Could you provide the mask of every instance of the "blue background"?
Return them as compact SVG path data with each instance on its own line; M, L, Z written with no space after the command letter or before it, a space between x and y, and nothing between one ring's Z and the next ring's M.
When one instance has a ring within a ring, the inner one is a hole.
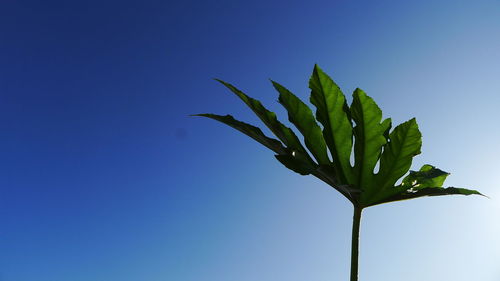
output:
M352 207L341 195L315 178L298 176L275 161L272 152L238 132L213 121L187 116L194 113L234 114L236 118L257 125L259 120L234 96L211 78L218 77L235 84L287 120L268 78L281 82L305 101L308 97L307 81L315 62L331 75L348 96L358 86L372 96L395 125L416 116L424 138L423 153L414 160L414 169L427 162L452 173L446 184L479 189L492 199L462 196L420 199L370 208L364 212L361 237L360 281L406 280L500 281L500 190L498 186L500 79L500 2L494 1L435 0L431 1L319 1L26 1L4 0L0 8L0 281L78 281L82 280L157 281L259 281L348 280Z

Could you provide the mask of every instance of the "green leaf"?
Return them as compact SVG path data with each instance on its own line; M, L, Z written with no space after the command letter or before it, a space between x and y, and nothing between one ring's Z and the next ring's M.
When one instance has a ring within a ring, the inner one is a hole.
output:
M420 189L430 187L441 187L449 174L449 173L436 168L433 166L428 164L424 164L419 171L410 171L409 175L404 178L401 184L401 188L411 188Z
M329 159L325 142L321 130L316 121L310 108L292 93L284 87L276 82L272 81L274 88L280 93L279 97L279 101L285 108L288 112L289 121L294 124L304 137L304 141L306 146L316 159L320 165L326 165L331 163Z
M275 113L269 111L257 100L251 98L230 84L217 79L240 98L264 123L280 141L265 136L259 128L236 120L230 116L222 116L211 114L203 114L197 115L215 119L239 130L274 151L276 159L289 169L303 175L311 174L333 187L353 203L354 208L351 255L351 281L358 281L359 232L361 215L363 208L389 202L411 199L420 197L459 194L463 195L482 194L475 190L453 187L443 188L442 185L449 174L430 165L425 165L418 171L411 171L402 181L400 185L394 186L399 179L409 170L414 156L420 153L421 145L421 134L414 118L399 125L391 132L391 119L382 120L382 112L375 102L360 89L354 91L352 105L348 107L345 97L339 88L330 77L316 65L308 84L311 91L310 102L317 108L315 117L310 108L283 86L273 81L273 85L280 94L279 101L287 110L289 121L293 123L303 136L306 147L312 153L318 164L313 160L292 130L278 121ZM354 138L354 168L350 165ZM373 172L379 162L378 173ZM324 125L322 130L316 121ZM333 160L329 159L328 150ZM355 122L354 129L351 121Z
M261 102L248 96L244 93L231 84L218 79L214 79L224 85L243 101L271 131L275 136L285 144L285 146L291 150L296 151L298 155L299 155L311 163L311 165L315 163L310 157L307 151L302 145L297 137L293 131L278 121L275 113L268 110L261 104Z
M353 101L351 107L351 111L352 117L356 124L354 128L355 143L354 148L355 161L354 168L355 177L354 184L363 190L361 197L361 202L368 202L370 198L366 198L366 192L377 187L374 178L374 169L381 153L382 148L387 142L386 137L387 131L390 129L391 123L390 119L386 119L381 124L382 113L377 104L360 89L356 89L353 94Z
M377 187L368 191L366 197L370 200L366 204L376 201L390 193L387 189L393 187L397 180L407 173L411 165L413 157L419 154L422 142L421 139L421 134L415 119L414 118L397 126L389 135L389 141L384 147L383 152L380 158L380 164L379 171L375 177Z
M406 174L410 167L414 156L420 153L421 145L421 134L414 118L399 125L391 131L391 119L382 120L382 112L375 102L360 89L356 89L353 94L353 101L349 107L340 89L330 77L316 65L308 83L311 90L310 100L316 109L315 116L308 106L283 86L273 81L273 85L280 94L279 101L287 110L289 121L294 124L304 139L305 147L293 131L278 121L276 114L266 109L259 101L248 96L232 85L221 80L217 80L228 88L242 100L263 122L279 140L268 137L258 128L234 119L231 115L222 116L211 114L202 114L198 115L218 120L246 134L275 152L277 160L288 168L302 175L311 174L333 187L353 203L354 207L361 210L366 207L389 202L427 196L433 196L455 194L482 194L474 190L453 187L443 188L442 185L449 174L430 165L425 165L418 171L411 171L402 181L400 185L394 186L398 180ZM354 166L351 166L352 148L354 148ZM373 172L379 162L378 173Z
M287 154L285 147L277 140L265 136L263 132L259 128L243 122L239 121L235 119L230 115L225 115L225 116L213 114L195 114L194 116L200 116L210 118L216 120L234 128L245 134L273 151L278 154Z
M275 155L276 159L286 167L293 171L302 175L307 175L315 172L315 167L304 161L302 161L298 159L292 155Z
M348 182L352 182L352 168L350 162L350 158L352 147L352 141L353 135L351 122L347 112L349 109L344 95L334 81L315 64L312 76L309 81L309 87L311 90L310 102L316 107L316 118L323 126L323 135L326 143L332 155L334 167L338 176L342 177L342 181Z
M426 164L418 171L412 171L405 177L400 185L392 188L389 190L385 190L388 192L386 197L382 199L369 204L369 206L390 202L410 199L428 196L455 195L482 195L481 193L475 190L453 187L443 188L442 186L449 173L436 168L433 166Z
M413 191L410 188L410 190L403 191L380 202L371 204L368 206L372 206L384 203L399 201L413 199L421 197L432 196L455 195L478 195L485 196L478 191L469 189L453 187L444 188L442 187L428 187Z

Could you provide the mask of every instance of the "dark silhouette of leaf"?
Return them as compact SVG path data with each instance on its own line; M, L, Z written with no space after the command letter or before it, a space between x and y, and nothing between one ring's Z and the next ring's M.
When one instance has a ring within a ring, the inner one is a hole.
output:
M224 115L208 114L195 114L191 116L200 116L210 118L218 121L223 123L236 129L257 141L273 151L278 154L286 154L286 148L278 140L267 137L259 128L243 122L239 121L235 119L230 115Z
M300 156L305 158L303 160L311 162L313 165L313 161L310 157L308 153L302 145L297 137L293 131L278 121L275 113L268 110L261 104L261 102L248 96L244 93L229 83L223 81L218 79L214 79L224 85L243 101L257 116L271 131L276 137L284 143L287 148L293 151L297 151Z

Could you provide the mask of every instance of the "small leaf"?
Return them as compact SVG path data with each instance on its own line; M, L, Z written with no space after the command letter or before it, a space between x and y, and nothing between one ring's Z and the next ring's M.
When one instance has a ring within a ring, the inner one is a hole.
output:
M316 118L323 126L323 135L327 145L332 155L332 161L338 176L342 177L342 181L348 182L352 182L352 168L350 162L350 158L352 147L352 142L353 135L351 122L347 112L349 109L344 95L334 81L315 64L312 76L309 81L309 87L311 90L310 102L316 107Z
M390 202L410 199L428 196L455 195L484 195L477 191L463 188L449 187L444 189L442 186L449 173L445 172L430 165L426 164L418 171L410 171L410 174L404 178L401 184L390 189L386 189L387 195L386 197L382 199L369 204L369 206Z
M305 145L309 149L320 165L326 165L331 163L329 159L325 142L321 130L316 121L309 107L293 94L284 87L276 82L272 81L274 88L280 93L279 97L279 101L285 108L288 112L289 121L294 124L304 137Z
M428 187L441 187L449 174L449 173L443 171L434 167L434 166L428 164L424 164L419 171L410 171L409 175L403 179L401 186L404 188L415 188L420 189Z

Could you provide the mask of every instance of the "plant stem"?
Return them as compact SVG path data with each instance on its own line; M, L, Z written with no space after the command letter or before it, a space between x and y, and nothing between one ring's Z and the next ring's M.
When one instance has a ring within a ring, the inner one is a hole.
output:
M351 260L351 268L350 281L358 281L358 267L359 245L359 239L360 225L362 209L356 206L354 208L353 222L352 233Z

